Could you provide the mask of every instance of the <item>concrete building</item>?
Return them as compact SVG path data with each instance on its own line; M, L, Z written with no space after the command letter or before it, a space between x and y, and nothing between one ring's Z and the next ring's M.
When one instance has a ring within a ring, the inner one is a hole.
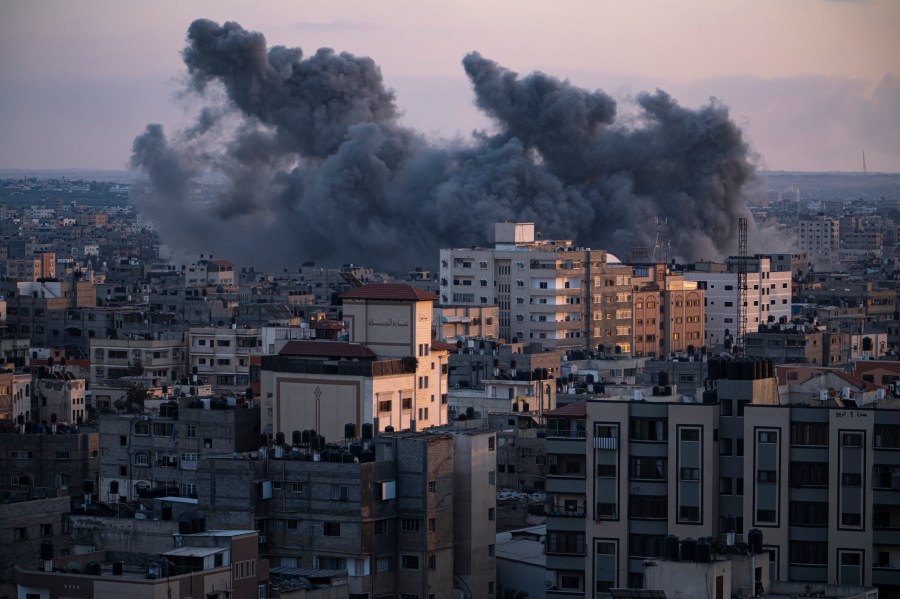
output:
M516 593L527 593L528 599L545 599L547 587L552 586L552 581L547 578L545 546L546 530L545 525L498 533L496 542L497 566L497 580L500 597L509 592L516 596Z
M188 375L188 346L187 335L181 332L174 332L165 335L132 337L116 339L91 339L90 345L91 369L91 384L96 385L111 379L116 379L126 376L141 376L158 381L157 385L172 385Z
M328 439L341 438L346 423L353 423L359 431L364 424L374 424L377 430L418 430L447 423L447 345L431 339L433 295L405 285L374 284L349 291L342 296L344 316L350 334L350 342L318 341L293 341L286 344L277 356L263 356L261 370L261 393L263 405L263 431L274 433L313 428Z
M805 324L764 324L759 326L757 332L749 332L745 337L745 352L748 357L771 359L780 364L798 363L816 365L832 365L840 355L839 341L836 337L830 340L836 343L826 343L825 336L821 330ZM838 351L831 351L833 344Z
M489 597L495 594L494 559L494 521L496 437L488 431L433 431L371 436L371 427L362 430L362 438L351 438L344 447L319 445L313 437L297 435L292 446L274 445L235 459L229 455L202 461L200 503L209 506L211 521L217 526L252 526L261 531L264 548L276 567L346 574L351 598L409 596L451 598L457 588L467 597Z
M0 420L8 420L16 424L23 424L31 421L32 400L31 396L32 384L32 377L30 373L17 373L10 369L5 371L0 371Z
M43 376L39 376L33 380L32 409L33 423L40 423L56 431L56 424L80 424L86 420L86 381L64 372L51 372Z
M821 213L814 217L800 219L798 223L798 236L799 250L806 253L812 263L824 266L829 265L838 260L840 249L840 220L827 218L825 214Z
M705 295L704 317L705 336L702 344L711 350L724 347L738 337L757 330L761 323L779 322L781 318L791 319L792 284L790 271L775 271L770 268L770 257L759 255L747 260L746 328L739 330L738 313L739 290L738 279L739 258L729 258L724 272L685 271L684 280L696 282Z
M58 552L67 553L71 546L67 518L70 507L68 496L53 496L35 499L5 491L0 491L3 500L0 506L0 562L0 597L11 598L18 596L15 581L15 568L17 564L36 560L41 556L42 543L51 542Z
M571 240L542 240L535 232L534 223L495 223L495 247L442 249L440 253L441 305L497 305L499 309L499 336L505 340L534 341L549 349L562 348L595 349L601 344L610 351L630 353L632 340L631 269L603 250L576 247Z
M598 400L563 407L548 415L547 451L550 470L547 481L548 504L560 514L547 516L547 564L556 588L548 591L548 597L607 596L610 588L651 588L644 578L643 561L663 556L666 535L695 539L721 536L733 529L739 540L746 540L751 527L762 532L771 580L877 586L882 596L893 597L900 591L900 548L891 531L898 518L895 449L900 441L900 410L887 399L868 403L878 396L861 387L852 407L840 399L780 394L777 382L762 365L758 373L752 361L724 364L717 360L709 363L709 383L700 403L677 397L643 397L644 401Z
M204 456L249 451L258 447L260 415L259 406L245 403L237 406L229 405L223 400L212 401L195 398L180 398L176 401L166 402L156 414L105 414L100 416L99 425L103 453L99 492L101 501L131 500L161 494L197 497L197 464Z
M224 392L243 393L249 385L250 355L262 353L262 336L261 329L229 327L191 327L188 337L189 364L191 373L206 381L216 389Z
M704 328L704 292L695 281L685 281L683 274L669 272L664 264L638 265L633 266L634 340L633 356L665 357L678 353L698 352L705 343Z
M480 306L464 306L447 305L435 307L433 337L447 342L454 342L459 339L468 338L488 338L495 339L499 338L499 309L496 305Z
M84 495L94 495L99 478L100 464L100 440L97 431L80 431L66 434L28 434L0 433L0 478L3 482L3 487L27 497L33 497L43 494L71 496L73 503L80 503Z
M259 557L256 530L227 530L175 535L174 548L159 554L149 554L107 551L57 557L53 548L53 556L16 566L15 579L21 597L35 596L47 599L87 599L104 596L118 596L141 599L173 596L194 599L256 598L268 596L268 560Z

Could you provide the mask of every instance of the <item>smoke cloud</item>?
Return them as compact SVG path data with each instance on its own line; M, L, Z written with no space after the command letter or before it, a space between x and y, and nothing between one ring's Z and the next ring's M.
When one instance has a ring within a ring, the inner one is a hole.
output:
M715 101L695 111L683 108L662 90L636 97L637 119L617 119L617 102L601 91L589 91L541 73L521 76L474 52L462 60L479 106L497 125L491 133L477 132L470 142L435 144L401 124L395 98L372 59L321 49L306 59L299 48L268 47L262 34L244 30L239 24L197 20L189 27L183 56L188 72L188 91L204 102L195 124L168 139L159 125L150 125L134 140L131 164L147 174L150 186L135 198L171 245L237 259L249 265L287 266L309 258L335 263L352 261L394 271L436 261L438 248L490 243L495 222L505 220L533 221L545 238L574 238L580 245L607 249L623 258L631 248L652 246L656 236L655 218L665 219L671 257L686 260L720 257L736 249L738 218L748 216L741 190L755 176L740 129L730 120L727 108ZM192 182L211 173L224 183L210 201L198 202Z

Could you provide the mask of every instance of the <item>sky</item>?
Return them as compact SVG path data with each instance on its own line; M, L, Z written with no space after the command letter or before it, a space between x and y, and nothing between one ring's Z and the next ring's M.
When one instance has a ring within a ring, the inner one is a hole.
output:
M810 171L861 171L864 151L868 172L900 172L900 2L889 0L591 0L532 1L452 0L235 1L3 0L0 4L0 168L49 169L126 169L133 141L148 123L161 123L171 131L194 121L197 102L184 92L186 71L181 55L188 26L196 18L238 22L246 29L261 32L270 44L302 48L307 57L323 46L372 58L395 95L406 125L436 139L466 139L476 130L490 130L492 122L475 107L473 90L460 61L472 50L520 74L540 71L592 91L600 88L624 104L641 91L665 90L684 106L699 107L714 97L725 104L751 146L756 164L760 169Z

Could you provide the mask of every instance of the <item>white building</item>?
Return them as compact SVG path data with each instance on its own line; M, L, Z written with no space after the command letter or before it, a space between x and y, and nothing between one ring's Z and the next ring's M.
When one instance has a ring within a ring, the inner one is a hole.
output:
M535 231L535 223L495 223L495 247L452 248L440 250L440 301L442 305L467 306L497 305L499 309L499 336L505 340L536 341L548 349L569 348L592 350L602 345L610 352L631 353L633 336L632 321L631 268L622 264L616 257L604 251L578 247L570 240L543 240Z
M685 280L698 282L698 287L705 290L705 305L704 309L705 329L704 345L711 348L724 345L726 338L726 329L731 337L757 331L760 323L777 322L782 316L790 320L792 290L791 271L772 271L770 257L758 255L748 260L747 286L746 329L738 333L738 258L728 259L726 272L685 272Z

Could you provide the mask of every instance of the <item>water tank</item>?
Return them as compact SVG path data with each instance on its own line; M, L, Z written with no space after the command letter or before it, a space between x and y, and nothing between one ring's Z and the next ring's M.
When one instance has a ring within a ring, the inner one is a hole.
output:
M193 530L192 528L192 524L191 520L181 520L179 523L179 534L184 535L192 534Z
M704 404L713 404L717 403L718 399L717 395L717 391L713 389L714 390L704 390L702 400Z
M750 360L745 359L740 361L741 375L741 380L753 380L754 376L754 363Z
M326 443L326 441L325 437L321 435L317 435L316 437L317 443L317 449L319 452L324 451Z
M54 546L51 540L42 540L40 547L40 556L42 560L52 560L54 556Z
M161 516L162 520L167 521L172 519L172 505L163 505L161 511Z
M301 443L304 445L308 445L310 442L310 438L311 438L309 430L304 430L302 431L301 432Z
M100 562L95 561L89 561L86 567L86 571L88 575L95 576L100 576L102 571Z
M748 533L748 544L752 553L759 554L763 552L763 532L759 529L751 529Z
M385 427L385 432L388 433L393 433L394 431L394 427L389 425Z
M269 439L267 434L264 433L259 435L259 443L260 447L267 447Z
M663 387L669 384L669 373L665 371L660 371L658 374L658 382L659 386Z
M113 561L112 568L113 575L119 576L123 576L124 566L124 562L120 560L117 561Z
M741 377L741 364L737 360L727 361L727 368L726 366L727 374L727 379L732 380L739 380Z
M720 359L716 358L708 360L708 378L712 380L716 380L721 378L721 364Z
M668 560L674 561L678 561L679 555L679 538L675 535L668 535L664 538L663 547L663 557Z
M88 479L83 482L83 489L85 495L89 495L93 494L94 490L94 483L93 479Z
M696 562L703 563L707 563L711 561L711 546L709 542L705 539L701 539L697 542L696 549Z
M363 450L360 455L360 462L364 463L375 462L375 455L374 451L370 450Z
M345 451L340 453L340 461L343 463L354 463L356 457L349 452Z
M302 440L302 436L301 431L297 430L293 430L295 431L292 431L292 446L298 446L301 444Z
M691 538L681 540L680 551L682 561L695 561L697 541Z
M356 439L356 424L351 422L345 424L344 433L345 439Z
M371 440L373 437L373 425L370 423L363 423L362 427L362 439L367 440Z
M275 436L275 443L278 445L284 445L285 441L285 436L283 432L277 432Z
M362 445L359 443L351 443L349 446L349 451L351 455L358 458L362 452Z

